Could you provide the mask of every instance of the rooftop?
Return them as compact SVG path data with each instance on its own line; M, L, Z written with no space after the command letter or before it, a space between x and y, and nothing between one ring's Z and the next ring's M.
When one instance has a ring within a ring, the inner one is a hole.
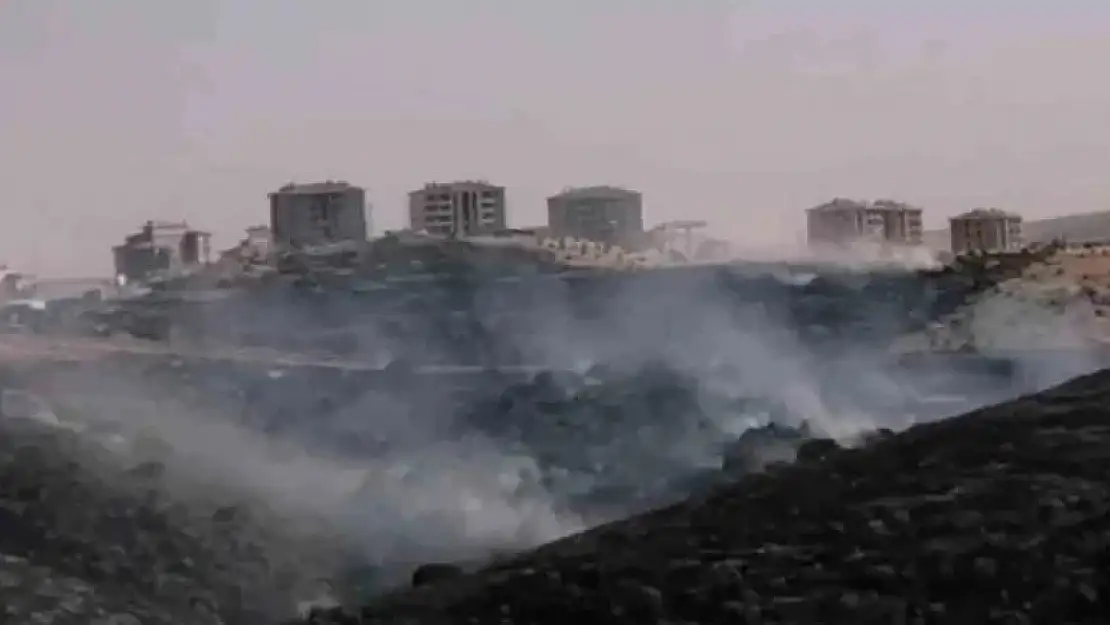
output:
M878 199L871 203L870 208L883 210L904 211L908 212L921 211L922 209L918 207L891 199Z
M902 202L890 199L878 199L870 202L845 198L835 198L829 201L806 210L810 211L831 212L842 211L871 210L905 212L921 212L921 208Z
M321 182L297 184L291 182L281 187L276 193L287 195L312 195L326 193L333 193L342 192L354 188L351 184L345 181L337 181L328 180Z
M596 186L574 187L569 187L548 199L576 198L599 197L619 197L640 196L639 192L619 187L607 185L594 185Z
M187 230L189 227L187 221L148 220L144 225L154 230Z
M953 217L949 220L964 220L987 219L1011 219L1022 220L1020 215L997 208L977 208Z
M502 189L503 187L493 184L486 180L459 180L455 181L441 182L436 181L428 182L420 189L411 191L410 195L421 193L428 190L439 189L449 189L455 187L474 187L490 189Z

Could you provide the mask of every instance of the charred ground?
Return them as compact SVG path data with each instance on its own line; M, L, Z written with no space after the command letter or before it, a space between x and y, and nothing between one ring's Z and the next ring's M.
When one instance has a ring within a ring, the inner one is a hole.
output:
M1040 393L863 443L857 448L832 450L813 459L754 474L709 495L602 527L537 549L474 574L388 596L354 613L318 613L315 623L471 623L558 624L586 620L602 623L988 623L1101 623L1110 608L1107 564L1110 515L1110 371L1101 371Z

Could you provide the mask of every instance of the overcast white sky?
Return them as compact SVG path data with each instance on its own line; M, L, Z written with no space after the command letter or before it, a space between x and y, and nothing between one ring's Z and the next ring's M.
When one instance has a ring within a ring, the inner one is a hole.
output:
M216 232L219 246L233 244L245 226L266 220L266 192L290 180L345 179L368 187L377 229L403 227L405 192L431 179L485 178L508 187L513 225L542 224L545 197L567 185L611 183L644 191L648 222L694 217L709 219L717 235L750 243L793 242L802 228L802 209L834 196L898 198L925 206L927 225L942 226L946 216L976 205L1000 205L1035 217L1110 208L1110 3L1103 0L912 2L829 0L2 0L0 9L0 263L44 275L109 274L111 245L147 218L178 218Z

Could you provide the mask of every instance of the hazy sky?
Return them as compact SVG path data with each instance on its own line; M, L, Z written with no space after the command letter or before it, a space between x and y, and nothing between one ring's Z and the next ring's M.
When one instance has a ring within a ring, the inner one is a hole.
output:
M802 209L834 196L898 198L925 206L927 225L942 226L946 216L975 205L998 205L1036 216L1110 208L1110 7L1104 0L912 2L823 0L2 0L0 12L0 263L45 275L108 274L111 245L148 218L182 218L216 233L219 247L235 243L243 227L266 220L266 192L290 180L343 179L368 187L376 229L403 227L405 192L433 179L485 178L508 187L511 225L542 224L545 197L569 185L616 183L644 191L648 222L703 216L720 236L751 243L795 241L803 226Z

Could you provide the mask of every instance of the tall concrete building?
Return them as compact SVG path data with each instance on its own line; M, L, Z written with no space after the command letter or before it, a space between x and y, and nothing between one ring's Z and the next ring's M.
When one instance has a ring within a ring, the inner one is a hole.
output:
M868 202L837 198L807 210L807 234L810 244L841 244L859 241L867 241L906 245L919 245L922 241L922 209L903 203L885 199Z
M570 237L615 245L629 249L637 247L644 239L643 207L642 194L631 190L610 186L591 186L578 188L571 188L548 198L547 202L549 231L552 237Z
M304 184L288 184L269 194L271 241L276 248L296 249L345 242L365 243L367 236L367 226L365 210L365 190L341 180Z
M1008 251L1020 249L1024 244L1022 233L1022 220L1021 216L995 208L984 209L980 208L962 214L950 219L951 248L953 253L959 254L975 251Z
M505 229L507 212L505 188L482 181L457 181L444 183L428 183L423 188L409 192L409 216L410 228L415 231L423 231L435 236L467 237L487 234Z

